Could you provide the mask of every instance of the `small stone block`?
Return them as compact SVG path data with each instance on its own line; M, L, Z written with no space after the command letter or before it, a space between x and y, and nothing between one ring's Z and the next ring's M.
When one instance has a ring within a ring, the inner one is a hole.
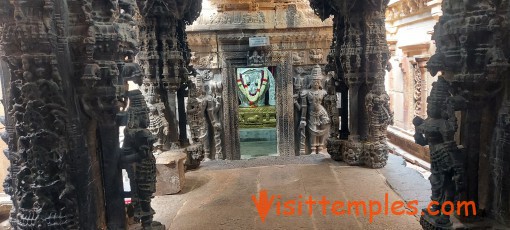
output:
M179 150L174 150L163 152L159 155L155 156L156 158L156 167L157 171L156 176L156 196L174 194L179 193L182 189L184 185L185 181L185 168L184 164L187 157L186 153L184 149L177 149Z

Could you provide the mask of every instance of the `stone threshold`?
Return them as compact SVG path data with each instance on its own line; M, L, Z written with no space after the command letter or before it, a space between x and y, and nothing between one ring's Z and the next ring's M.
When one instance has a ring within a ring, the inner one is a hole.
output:
M421 146L415 143L414 140L413 134L408 131L393 126L389 126L387 130L387 135L389 142L406 152L409 153L417 158L422 160L425 162L430 162L430 159L428 146Z

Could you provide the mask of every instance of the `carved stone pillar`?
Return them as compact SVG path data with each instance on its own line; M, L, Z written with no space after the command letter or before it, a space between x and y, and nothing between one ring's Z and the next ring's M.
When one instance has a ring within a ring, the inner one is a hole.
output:
M79 224L77 193L73 185L71 169L71 155L73 146L69 137L70 115L69 102L64 96L69 92L62 80L58 67L56 44L55 37L58 32L53 23L56 22L53 11L55 6L49 2L45 2L44 7L33 2L21 1L0 1L2 8L0 12L0 23L3 30L1 34L2 58L7 64L9 68L8 85L10 90L3 92L10 94L4 104L7 108L7 131L9 148L6 152L11 162L10 174L6 180L6 192L12 196L14 206L11 215L11 226L17 229L58 228L78 228ZM15 126L15 130L10 129Z
M279 76L276 80L276 85L277 115L277 139L278 147L277 151L280 156L295 156L295 147L294 143L295 139L294 114L294 101L292 97L293 93L293 85L292 68L290 55L287 55L285 59L278 65L277 72Z
M497 220L510 226L510 195L510 183L508 179L506 179L510 173L510 154L510 101L507 95L507 98L503 104L498 115L497 125L494 131L490 159L490 164L492 168L490 174L491 178L490 185L490 194L489 206L491 210L491 215ZM510 89L507 85L506 92Z
M186 80L189 74L188 66L190 61L191 55L186 39L186 25L191 23L199 16L201 0L192 0L194 1L174 2L165 3L158 1L136 1L143 19L139 21L140 40L141 48L137 59L144 70L145 75L142 90L152 112L150 129L157 138L155 151L163 151L179 147L179 127L183 128L184 118L181 122L179 119L177 91Z
M458 200L474 201L477 208L483 206L499 220L508 221L508 195L497 195L502 191L507 191L507 184L498 182L502 167L509 167L505 157L500 157L499 147L505 147L502 129L506 129L505 118L499 117L506 113L506 103L499 104L509 99L500 92L509 90L501 85L507 85L507 77L509 72L508 53L508 33L509 25L504 19L508 13L509 1L496 2L488 1L467 1L461 2L450 0L444 0L442 4L443 14L435 28L433 39L437 46L436 54L432 56L427 65L430 72L435 76L440 70L444 78L451 86L450 114L456 111L460 116L460 144L464 147L461 153L450 155L461 163L455 167L466 173L456 177L464 182L465 190L456 191L453 195ZM433 218L427 215L423 215L421 221L422 225L427 228L444 226L450 224L449 220ZM486 186L490 183L481 177L486 170L492 171L492 185L490 194L481 194L479 188ZM482 130L491 130L494 125L491 121L497 121L491 145L489 149L480 141L489 133L482 134ZM485 196L491 197L496 194L501 205L495 204L492 198L489 205L483 204L479 198ZM490 163L482 166L481 162L490 148L491 153ZM484 111L489 104L492 109L501 106L500 114ZM469 209L469 218L462 212L461 217L473 219L473 211ZM442 189L452 186L452 182L443 184ZM431 161L435 151L431 147ZM437 170L437 166L432 165L431 170ZM457 128L448 135L455 135ZM431 96L436 96L437 92L431 92ZM465 24L455 24L463 20ZM481 16L484 20L476 21ZM431 110L430 102L427 111Z
M345 141L343 152L343 161L351 165L359 165L363 164L362 153L363 155L363 146L360 141L359 128L360 130L359 111L359 91L361 83L359 82L355 82L351 80L349 83L349 129L350 133L347 141Z
M122 181L118 130L121 118L120 107L125 107L125 92L123 78L132 78L140 75L137 66L127 62L136 52L136 41L132 29L133 17L136 6L133 1L75 1L50 1L41 2L23 1L0 2L0 23L5 32L2 32L2 49L5 53L2 57L8 65L10 94L8 98L9 121L15 122L18 128L13 132L8 128L9 157L11 161L10 176L6 181L7 189L12 195L14 207L11 218L12 227L19 229L98 229L107 227L113 229L125 229L126 225L125 208Z
M224 102L222 107L223 111L223 120L222 127L224 131L224 151L225 159L233 160L237 160L241 159L240 148L239 126L238 111L239 106L238 101L237 95L234 93L237 85L235 79L236 69L233 67L223 62L222 65L224 67L222 71L222 84L224 88L222 93Z
M416 60L414 79L415 79L415 91L414 95L415 105L415 112L416 116L425 117L427 108L427 103L426 99L428 94L428 89L427 78L428 72L426 68L426 65L430 57L418 57L414 59Z
M393 115L388 106L389 98L384 89L384 77L389 57L389 52L386 40L385 17L385 9L389 1L385 0L369 1L353 1L311 0L311 5L317 15L323 19L333 15L335 24L334 29L335 37L332 47L334 53L333 58L337 71L343 71L342 77L349 88L349 138L343 145L343 160L352 165L365 164L374 168L380 168L386 164L387 154L387 146L385 138L387 124L391 124Z

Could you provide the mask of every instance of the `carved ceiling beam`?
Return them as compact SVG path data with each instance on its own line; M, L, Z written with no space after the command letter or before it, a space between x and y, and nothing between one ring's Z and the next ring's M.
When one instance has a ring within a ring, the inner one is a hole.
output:
M291 4L295 5L304 6L308 7L308 4L304 4L304 1L300 0L257 0L245 1L239 2L241 1L227 0L211 0L211 3L217 6L218 12L233 11L255 11L268 10L283 9L287 8Z
M431 43L430 42L426 42L424 43L413 44L411 45L399 46L398 48L402 49L403 54L408 57L419 56L425 56L429 55L430 52L429 51Z
M386 21L390 23L400 19L427 12L430 12L431 7L427 3L431 0L400 0L388 6L386 13Z
M197 45L208 44L216 41L216 39L223 41L229 41L227 40L238 41L244 39L247 41L248 38L254 36L266 36L270 38L272 43L276 43L280 41L286 41L284 42L295 41L316 41L331 40L333 36L330 29L326 27L327 28L318 28L296 29L290 29L283 31L276 30L258 31L252 33L246 32L242 34L238 33L224 33L218 34L218 37L214 36L214 33L202 33L188 32L189 41L190 45Z

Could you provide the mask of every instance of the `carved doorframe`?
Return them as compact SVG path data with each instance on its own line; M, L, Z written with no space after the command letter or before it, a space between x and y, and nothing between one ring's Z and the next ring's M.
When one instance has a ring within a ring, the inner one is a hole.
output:
M279 156L295 156L295 132L294 110L293 87L293 79L292 75L293 71L290 52L281 61L277 63L277 76L275 80L276 84L276 97L277 103L276 107L277 113L277 152Z
M236 91L236 81L235 83L236 66L232 66L228 60L224 60L222 64L222 82L223 88L222 92L223 102L222 113L223 119L222 127L223 132L224 152L226 159L231 160L240 160L241 156L240 149L239 124L238 116L239 116L238 108L239 108Z
M277 152L279 156L295 156L294 135L294 123L292 66L290 52L287 56L275 63L269 63L273 66L276 66L277 72L275 77L276 89L276 99L277 103L276 108L277 123L276 127L277 131ZM222 109L223 113L223 137L225 158L229 160L239 160L241 156L239 128L239 112L236 78L236 68L246 66L232 65L228 58L224 58L222 65L223 105Z

